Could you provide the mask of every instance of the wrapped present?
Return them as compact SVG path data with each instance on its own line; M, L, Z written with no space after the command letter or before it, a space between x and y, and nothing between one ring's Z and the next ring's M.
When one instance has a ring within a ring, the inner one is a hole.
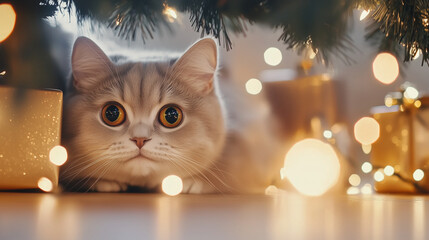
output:
M372 109L373 116L378 122L380 126L380 138L372 145L371 158L375 171L382 171L384 177L375 182L374 186L377 192L384 193L420 193L429 191L429 187L424 178L425 168L427 171L429 160L429 96L418 98L418 91L407 83L401 87L401 92L393 93L386 96L385 101L385 106L376 107ZM389 172L383 171L387 165L393 167L393 171Z
M49 158L50 152L52 155L51 149L60 144L61 117L62 111L62 92L58 90L27 90L5 87L0 87L0 186L0 190L40 188L49 191L56 188L58 181L58 166L51 162Z
M262 73L261 78L263 81L263 88L269 102L272 107L272 111L282 123L284 133L288 138L292 137L295 142L309 137L320 138L324 138L323 134L325 130L331 129L333 125L340 122L344 122L345 117L340 114L345 107L343 101L337 101L344 98L340 95L344 92L340 81L333 80L328 74L317 74L313 75L305 74L300 74L300 71L289 69L281 69L277 70L268 70Z

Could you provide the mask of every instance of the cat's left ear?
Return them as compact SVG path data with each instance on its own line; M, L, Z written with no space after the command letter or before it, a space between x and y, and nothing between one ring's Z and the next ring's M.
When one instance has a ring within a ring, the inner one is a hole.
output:
M197 42L186 51L176 62L173 67L173 74L190 88L198 93L205 95L213 91L213 82L214 76L217 66L217 46L214 40L210 38L206 38Z

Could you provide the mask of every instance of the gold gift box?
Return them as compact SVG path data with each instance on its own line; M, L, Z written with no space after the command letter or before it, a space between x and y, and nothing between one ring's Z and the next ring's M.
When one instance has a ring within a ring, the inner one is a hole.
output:
M49 157L50 150L55 146L60 144L61 119L62 111L62 92L58 90L25 90L7 87L0 87L0 185L0 189L4 190L19 189L31 189L38 188L38 182L43 176L51 181L54 188L58 186L58 167L50 162Z
M371 154L371 161L374 167L381 169L388 165L394 167L395 173L399 173L401 178L396 175L390 176L385 176L384 181L376 182L374 186L377 192L384 193L416 193L417 191L413 182L413 172L417 169L424 169L429 160L429 109L419 109L414 113L400 111L400 106L395 106L391 107L376 107L372 109L373 116L378 122L380 126L380 138L373 144ZM419 183L425 189L425 180Z

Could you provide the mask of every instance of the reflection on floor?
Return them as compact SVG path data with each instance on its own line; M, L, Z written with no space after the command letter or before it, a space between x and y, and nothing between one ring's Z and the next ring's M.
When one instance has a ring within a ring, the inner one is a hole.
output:
M152 194L112 194L90 193L66 194L17 193L0 193L0 239L71 239L244 239L427 239L429 235L428 221L429 213L429 196L361 195L351 196L341 195L313 198L292 194L285 194L274 196L252 195L181 195L174 197Z

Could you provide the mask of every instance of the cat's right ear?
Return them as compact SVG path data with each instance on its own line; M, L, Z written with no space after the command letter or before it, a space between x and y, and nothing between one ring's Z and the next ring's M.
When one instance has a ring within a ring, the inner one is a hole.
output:
M105 75L107 73L111 72L113 68L113 64L103 51L91 40L85 37L78 37L74 44L72 56L72 64L73 84L76 89L83 92L91 90L100 80L100 77Z

